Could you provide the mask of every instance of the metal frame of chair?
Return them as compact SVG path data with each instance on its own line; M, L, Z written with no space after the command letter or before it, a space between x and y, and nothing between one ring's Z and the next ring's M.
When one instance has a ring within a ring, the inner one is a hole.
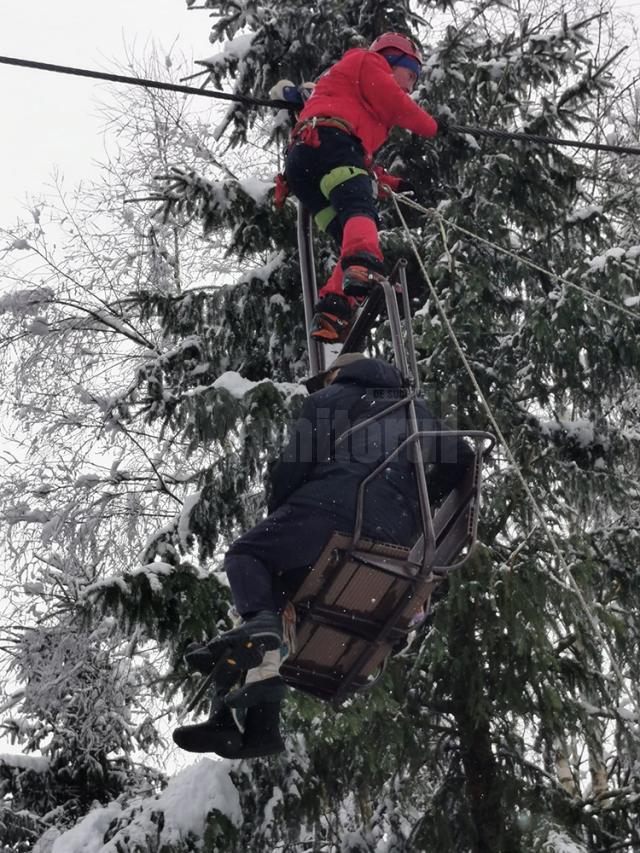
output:
M407 395L365 421L359 422L339 437L338 444L394 410L406 407L409 430L407 438L360 483L353 534L335 532L293 599L297 620L297 648L281 666L281 675L292 686L338 705L353 691L367 688L395 649L404 644L418 614L427 607L432 591L445 575L460 568L469 557L476 538L481 491L483 462L496 443L493 434L482 431L446 431L450 437L463 436L475 442L475 463L462 484L448 496L433 514L420 443L425 439L436 439L443 431L420 431L415 406L419 385L419 374L412 329L405 260L397 264L398 284L383 283L366 299L341 352L362 351L369 331L384 304L389 319L395 362L410 386ZM382 472L393 458L405 450L409 451L416 475L422 529L420 537L411 549L362 538L365 491L369 483ZM310 214L298 204L298 235L305 316L309 329L317 296ZM322 345L308 336L310 373L320 374L326 369ZM401 320L398 295L403 309ZM465 555L457 559L466 547Z

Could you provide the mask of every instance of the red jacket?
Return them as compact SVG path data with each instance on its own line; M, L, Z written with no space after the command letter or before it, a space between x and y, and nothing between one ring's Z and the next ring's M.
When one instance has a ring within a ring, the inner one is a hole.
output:
M392 70L384 57L380 54L359 48L355 48L346 52L340 60L319 78L311 96L300 114L299 119L304 120L316 116L341 118L350 124L361 141L368 159L385 142L392 127L398 126L426 137L435 136L438 130L437 122L402 90L393 77Z

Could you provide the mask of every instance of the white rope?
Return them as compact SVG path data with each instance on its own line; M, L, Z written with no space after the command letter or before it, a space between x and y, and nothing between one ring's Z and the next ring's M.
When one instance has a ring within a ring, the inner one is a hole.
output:
M396 193L391 193L395 208L442 321L468 375L499 441L531 505L535 515L551 546L568 581L569 587L576 597L595 635L609 652L611 666L618 680L622 692L626 694L636 709L636 701L626 684L622 673L616 661L609 643L605 637L568 565L553 533L549 527L540 507L527 482L518 463L507 442L496 420L492 410L476 378L473 370L459 342L442 303L416 246L415 241L399 207ZM450 254L446 239L446 234L440 221L440 228L446 252ZM567 590L566 586L561 584L562 588ZM438 214L434 211L439 220Z
M530 268L549 276L565 286L576 290L589 298L602 303L615 310L635 320L640 322L640 313L634 312L560 275L541 266L530 260L471 231L444 217L435 209L425 207L405 196L399 195L397 197L407 206L419 211L478 241Z

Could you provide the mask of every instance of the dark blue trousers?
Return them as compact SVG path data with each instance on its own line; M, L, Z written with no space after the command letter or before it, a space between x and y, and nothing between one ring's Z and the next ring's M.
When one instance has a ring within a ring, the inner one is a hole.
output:
M348 531L353 526L333 515L308 506L285 503L261 522L238 538L231 546L225 557L224 567L228 577L236 609L242 616L261 610L282 611L286 603L301 584L313 566L334 530Z

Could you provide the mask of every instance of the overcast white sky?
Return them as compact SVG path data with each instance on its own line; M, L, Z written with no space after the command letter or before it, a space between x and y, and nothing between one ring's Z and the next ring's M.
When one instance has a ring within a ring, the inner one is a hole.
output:
M125 46L134 46L136 55L142 57L151 41L167 51L177 39L176 48L187 57L203 58L215 52L209 43L210 21L207 11L188 11L184 0L34 0L0 0L0 55L117 72L116 63L123 63L126 55ZM102 150L101 122L95 103L111 84L94 82L84 79L0 65L1 128L0 135L0 225L10 225L24 205L25 194L36 194L49 180L56 165L71 186L91 169L92 160L100 158Z

